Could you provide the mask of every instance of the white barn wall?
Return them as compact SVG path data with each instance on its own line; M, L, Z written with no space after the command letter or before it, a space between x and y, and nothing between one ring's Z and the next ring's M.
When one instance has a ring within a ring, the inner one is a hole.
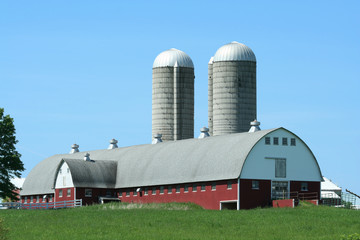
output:
M279 129L270 133L261 139L253 148L249 154L245 162L239 178L246 179L272 180L289 181L321 181L322 178L320 170L316 160L307 146L295 135L283 129ZM275 178L275 160L271 159L265 159L270 157L271 158L286 158L286 178ZM283 147L282 143L282 137L288 138L288 145ZM271 145L265 145L265 137L271 137ZM279 145L273 145L273 137L279 137ZM296 146L290 146L290 138L296 138Z
M67 188L74 187L74 186L70 169L67 163L65 162L63 162L63 163L59 169L56 180L55 188ZM61 172L60 174L60 170L61 168Z

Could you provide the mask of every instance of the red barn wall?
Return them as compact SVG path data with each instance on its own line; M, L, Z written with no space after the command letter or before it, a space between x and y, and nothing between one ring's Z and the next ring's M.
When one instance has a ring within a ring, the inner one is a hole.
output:
M64 188L55 189L55 196L56 202L63 201L69 201L74 200L74 194L75 188L73 187L69 188ZM70 196L67 196L67 190L70 189L71 192ZM62 196L61 198L59 194L60 190L64 191L62 192Z
M304 198L312 199L316 199L320 200L321 192L321 184L320 182L304 181L290 181L290 192L299 192L300 198L302 193ZM306 183L308 183L308 191L301 191L301 184L305 182Z
M97 188L76 188L76 199L82 199L82 204L85 205L90 205L94 203L99 203L99 197L102 196L106 196L108 191L110 191L111 198L112 197L117 196L116 193L117 192L113 189ZM85 190L88 189L92 189L92 196L90 197L86 197L85 194Z
M211 190L211 182L205 182L205 191L201 191L201 183L197 183L197 191L193 193L193 185L188 183L188 192L183 191L186 184L180 184L180 193L176 193L176 187L178 184L172 185L172 192L170 195L168 192L168 185L164 185L164 193L160 195L160 188L158 185L156 188L156 193L154 196L152 193L152 187L148 187L148 195L146 195L143 186L141 189L141 197L139 193L134 197L134 192L135 188L128 189L130 190L130 195L126 197L126 189L121 189L122 194L121 194L120 198L122 202L148 203L152 203L154 202L158 203L179 202L191 202L199 205L207 209L220 209L220 201L233 200L237 200L237 186L238 188L237 180L231 180L232 188L228 190L227 185L228 181L216 181L216 190Z
M263 207L271 205L271 180L257 180L255 181L259 181L259 189L252 189L252 179L240 179L240 209L249 209L259 207Z

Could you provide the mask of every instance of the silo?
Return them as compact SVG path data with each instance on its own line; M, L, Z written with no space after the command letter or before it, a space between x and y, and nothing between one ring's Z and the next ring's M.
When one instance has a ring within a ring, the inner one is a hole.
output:
M212 65L209 64L209 94L211 86L212 94L211 100L209 95L209 127L212 126L211 133L213 136L233 133L248 132L250 122L257 118L256 113L256 60L255 55L251 49L245 45L237 42L232 42L219 48L214 56ZM212 84L210 84L210 73L212 76ZM213 69L210 71L210 66Z
M193 138L194 134L194 68L192 60L187 54L182 51L172 48L161 53L157 56L153 64L153 76L152 99L152 135L158 134L162 134L162 141L182 140L181 139Z
M212 122L213 116L213 57L211 57L209 62L208 65L208 119L209 133L212 137L213 135L213 120Z

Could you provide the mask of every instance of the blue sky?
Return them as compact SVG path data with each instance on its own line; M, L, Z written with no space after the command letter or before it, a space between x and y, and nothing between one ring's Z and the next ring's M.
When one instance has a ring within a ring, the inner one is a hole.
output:
M177 1L6 1L0 1L0 106L14 118L19 142L17 146L26 168L24 178L33 167L43 159L55 154L69 152L71 144L78 143L81 151L107 148L110 138L117 138L120 146L151 143L151 115L152 63L159 53L173 47L184 51L192 58L195 68L195 137L202 126L207 126L207 63L219 47L232 41L244 43L253 50L257 58L258 116L262 129L284 127L294 132L308 144L317 158L323 174L344 188L360 193L360 129L359 125L360 81L360 30L360 1Z

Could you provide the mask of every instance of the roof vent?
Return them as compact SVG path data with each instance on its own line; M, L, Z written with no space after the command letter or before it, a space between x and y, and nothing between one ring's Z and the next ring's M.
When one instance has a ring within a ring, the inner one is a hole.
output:
M200 139L208 137L210 137L209 130L209 128L204 127L200 129L201 132L198 138Z
M152 144L155 144L163 142L162 141L161 136L162 138L162 134L156 134L155 133L154 138L152 142Z
M72 148L70 152L70 154L73 154L79 152L79 148L78 150L79 146L80 145L74 144L70 147Z
M259 126L260 126L260 122L259 122L255 119L254 121L250 122L251 128L250 127L249 132L254 132L259 131L261 130Z
M113 149L118 148L118 144L117 146L118 141L116 139L112 139L110 140L110 144L108 148L109 149Z
M88 154L87 152L84 156L84 161L91 161L90 156L89 152Z

